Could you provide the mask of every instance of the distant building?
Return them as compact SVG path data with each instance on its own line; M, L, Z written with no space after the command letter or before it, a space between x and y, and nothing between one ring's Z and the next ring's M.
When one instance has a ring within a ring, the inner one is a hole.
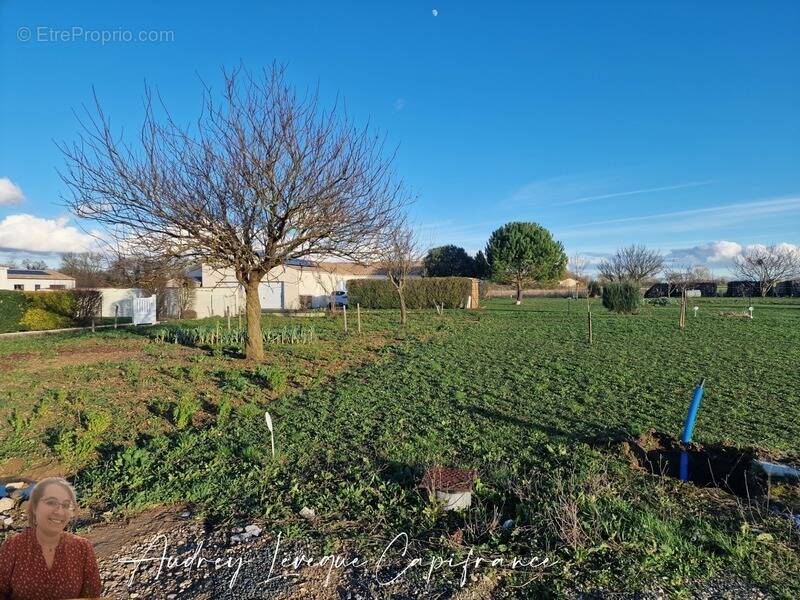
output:
M26 269L19 269L0 266L0 290L36 291L41 290L49 290L70 289L75 288L75 279L67 275L50 270Z
M348 281L354 279L387 279L386 270L379 266L340 262L294 260L270 270L259 285L259 293L262 310L292 310L325 307L331 300L331 295L338 291L346 291ZM196 310L199 315L220 314L220 302L216 307L206 306L206 292L227 290L233 300L235 313L244 303L244 293L231 268L215 268L207 263L189 271L188 276L200 285L194 289ZM422 277L423 268L421 264L411 269L410 278Z
M558 287L563 288L572 288L581 287L585 286L584 282L572 277L568 277L568 278L558 281Z

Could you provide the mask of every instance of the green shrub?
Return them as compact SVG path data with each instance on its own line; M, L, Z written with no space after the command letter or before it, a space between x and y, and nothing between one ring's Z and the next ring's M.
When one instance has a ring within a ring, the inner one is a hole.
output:
M621 281L617 282L610 282L604 285L602 298L603 306L612 311L620 313L633 313L637 311L641 303L642 297L639 287L634 283L627 281Z
M288 378L286 372L281 369L280 367L272 365L263 365L256 368L254 374L257 379L265 386L272 391L281 392L286 386Z
M23 330L30 330L34 331L56 329L70 327L75 324L70 317L51 312L41 308L29 308L24 314L20 322Z
M62 291L52 291L24 292L30 301L30 306L71 319L76 315L77 299L72 289Z
M588 292L590 297L597 297L601 295L602 291L602 287L597 280L591 280L588 285Z
M443 305L447 308L457 308L462 307L466 298L471 292L472 280L464 277L445 277L441 278L432 278L410 279L405 283L404 292L407 309L433 308L435 304ZM393 285L387 280L360 279L348 281L347 287L350 305L360 304L364 308L378 309L399 308L400 304L398 295Z
M199 400L192 394L186 392L180 394L173 408L173 421L177 429L184 429L190 423L193 416L201 407Z
M82 415L82 426L75 430L62 430L54 449L64 464L71 468L79 468L91 461L102 442L103 434L111 427L113 420L109 413L98 410L88 411Z
M29 305L29 300L23 292L0 290L0 333L14 332L26 329L20 323Z

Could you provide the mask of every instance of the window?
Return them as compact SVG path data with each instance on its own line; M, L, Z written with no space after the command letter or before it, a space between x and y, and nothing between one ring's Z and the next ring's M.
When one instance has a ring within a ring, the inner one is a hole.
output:
M24 284L14 284L14 290L19 291L24 291Z
M35 291L37 291L41 289L41 285L39 284L35 284Z
M65 285L61 285L55 284L57 285L51 285L50 284L49 289L53 290L58 289L65 289Z

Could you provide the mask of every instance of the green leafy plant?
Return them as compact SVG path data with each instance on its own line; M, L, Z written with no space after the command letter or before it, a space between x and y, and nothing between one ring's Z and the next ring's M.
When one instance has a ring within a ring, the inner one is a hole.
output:
M177 429L184 429L190 422L195 413L200 409L201 405L200 401L192 394L188 392L182 392L178 397L173 407L173 421Z
M263 385L273 391L280 392L284 390L287 384L288 377L285 371L279 367L274 365L263 365L256 367L254 373L255 378Z
M61 431L54 449L64 463L69 467L76 468L83 466L93 458L97 449L102 443L103 434L108 430L113 421L111 415L105 411L91 410L82 414L81 425L77 429Z

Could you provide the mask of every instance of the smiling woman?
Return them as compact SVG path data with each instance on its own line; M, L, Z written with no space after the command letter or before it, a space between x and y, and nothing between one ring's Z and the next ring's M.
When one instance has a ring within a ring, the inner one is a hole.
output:
M0 548L0 600L60 600L74 598L90 598L99 596L102 587L96 558L91 544L86 540L64 531L77 509L75 490L64 478L51 477L40 481L32 491L28 511L29 529L6 540Z

